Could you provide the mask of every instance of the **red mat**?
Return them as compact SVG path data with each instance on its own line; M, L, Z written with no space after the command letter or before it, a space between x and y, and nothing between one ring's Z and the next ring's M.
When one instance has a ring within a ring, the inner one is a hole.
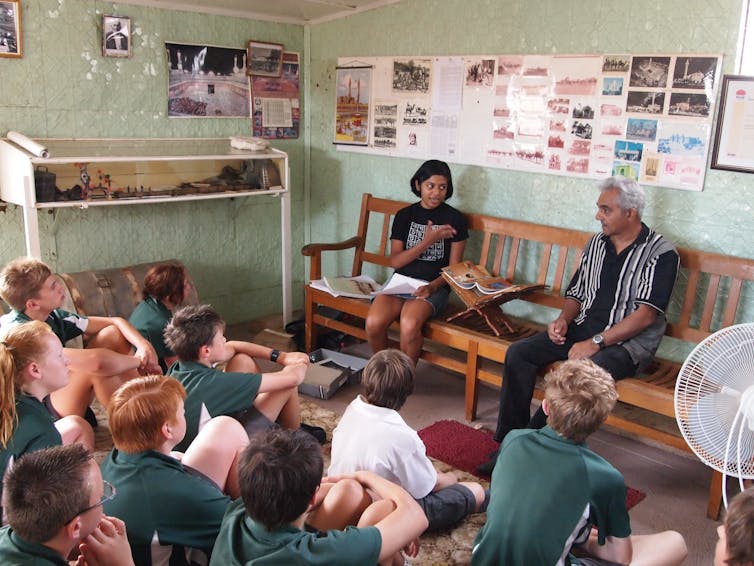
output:
M429 456L444 462L460 470L474 474L476 467L486 461L490 452L498 448L498 443L493 440L493 432L483 429L475 429L459 422L451 420L441 420L419 431L419 435L425 444ZM629 510L645 498L647 494L627 486L627 495L626 505Z

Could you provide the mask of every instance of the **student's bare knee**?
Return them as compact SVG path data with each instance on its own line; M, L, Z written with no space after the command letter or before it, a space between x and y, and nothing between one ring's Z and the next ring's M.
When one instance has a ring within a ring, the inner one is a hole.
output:
M241 353L237 353L226 363L225 370L227 372L254 373L260 373L260 369L254 358L246 354Z
M381 520L386 517L396 509L396 504L391 500L383 499L374 502L368 506L360 518L357 525L359 527L372 526L376 524Z
M477 509L484 503L485 497L485 491L481 484L474 482L461 482L460 485L462 485L469 489L472 493L475 499Z
M218 416L211 419L205 426L208 430L207 434L211 434L215 439L222 439L222 444L227 445L237 445L240 443L248 443L248 436L243 426L234 418L227 416Z

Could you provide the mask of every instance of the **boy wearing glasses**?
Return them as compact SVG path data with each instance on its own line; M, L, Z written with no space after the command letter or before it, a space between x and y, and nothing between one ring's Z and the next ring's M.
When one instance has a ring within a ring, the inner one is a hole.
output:
M107 564L111 566L133 566L124 523L117 518L105 516L102 510L102 504L116 496L113 486L103 481L98 467L86 450L78 444L43 449L21 457L6 476L4 494L8 525L0 530L0 563L11 566L25 564L66 566L68 557L77 550L81 553L76 564Z

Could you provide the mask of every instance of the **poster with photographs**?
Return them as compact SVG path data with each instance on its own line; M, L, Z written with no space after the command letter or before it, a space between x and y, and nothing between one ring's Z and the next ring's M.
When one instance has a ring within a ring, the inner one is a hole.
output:
M360 137L362 147L342 150L427 158L594 179L616 174L627 176L643 184L689 190L702 190L723 56L715 54L621 54L541 55L469 55L450 57L374 57L361 60L372 70L370 92L380 107L365 125L362 111L355 122L344 100L354 104L353 78L350 95L338 77L338 129L363 128L372 135Z
M0 0L0 57L7 57L22 58L22 51L21 18L21 5L20 0Z
M192 117L233 118L241 117L246 118L250 117L250 92L245 62L246 56L246 49L191 44L165 43L168 73L168 116L185 118Z
M251 80L253 135L267 139L291 139L298 138L300 123L300 86L299 79L300 73L299 54L295 52L283 52L281 73L280 77L252 76Z

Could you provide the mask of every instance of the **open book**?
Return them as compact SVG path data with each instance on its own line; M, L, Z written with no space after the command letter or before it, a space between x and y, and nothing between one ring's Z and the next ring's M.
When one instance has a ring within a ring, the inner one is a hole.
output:
M336 297L341 296L364 299L371 299L375 293L383 287L370 277L365 275L360 275L355 277L325 277L322 279L310 281L312 287L326 292Z
M494 294L504 290L512 286L512 283L503 277L497 276L493 276L482 266L473 264L471 261L465 261L443 268L444 278L452 285L454 284L463 289L472 289L484 294Z
M410 277L398 273L394 273L381 289L373 294L403 295L410 296L419 288L428 284L428 281Z

